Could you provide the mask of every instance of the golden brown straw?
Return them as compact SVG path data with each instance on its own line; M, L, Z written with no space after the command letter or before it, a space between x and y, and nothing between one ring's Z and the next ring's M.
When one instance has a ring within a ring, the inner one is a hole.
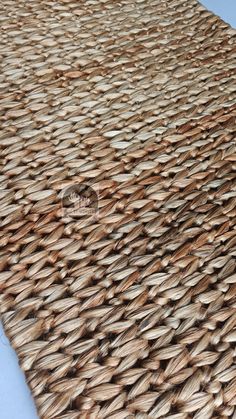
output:
M193 0L3 0L0 13L1 29L0 49L1 65L0 83L1 147L1 239L0 262L1 318L10 341L17 353L36 403L40 419L142 419L155 418L178 419L236 419L236 268L236 150L235 134L236 98L236 31Z

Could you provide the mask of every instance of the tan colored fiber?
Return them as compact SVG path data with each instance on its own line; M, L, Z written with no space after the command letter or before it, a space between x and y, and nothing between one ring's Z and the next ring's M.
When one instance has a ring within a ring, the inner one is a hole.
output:
M1 123L0 144L1 161L0 192L0 313L5 330L16 352L37 406L40 419L217 419L236 418L236 171L235 119L236 115L236 32L194 0L2 0L0 14L0 119Z

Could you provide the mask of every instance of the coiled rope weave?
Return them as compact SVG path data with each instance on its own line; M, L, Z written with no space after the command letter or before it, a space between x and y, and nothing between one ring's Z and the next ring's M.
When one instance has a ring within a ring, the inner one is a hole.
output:
M236 150L235 134L236 98L236 32L194 0L3 0L0 13L1 33L0 52L1 190L0 308L5 330L16 352L37 406L40 419L143 419L154 418L181 419L236 418L236 348L236 222ZM98 197L96 214L89 217L64 216L61 194L66 188L82 184L90 185Z

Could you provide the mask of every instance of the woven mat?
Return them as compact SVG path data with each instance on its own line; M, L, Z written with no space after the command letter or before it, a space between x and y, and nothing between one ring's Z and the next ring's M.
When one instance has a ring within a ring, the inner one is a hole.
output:
M236 154L235 127L236 105L236 32L194 0L3 0L1 10L0 76L1 154L1 232L0 267L1 319L11 343L16 352L37 406L40 419L140 419L157 418L180 419L236 418L236 295Z

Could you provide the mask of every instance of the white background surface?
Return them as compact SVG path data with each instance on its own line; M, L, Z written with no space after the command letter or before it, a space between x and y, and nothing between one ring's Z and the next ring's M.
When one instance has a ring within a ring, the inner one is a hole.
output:
M1 324L0 325L0 419L37 419L36 410L29 390L25 382L24 376L18 365L17 358L7 339L4 334Z
M24 376L18 365L17 358L14 352L11 348L0 325L0 419L37 419L37 416L33 401L25 382ZM233 26L236 27L236 0L201 0L202 4L203 4Z
M221 17L225 22L229 23L232 27L236 28L236 0L199 0L205 7L212 11L217 15Z

